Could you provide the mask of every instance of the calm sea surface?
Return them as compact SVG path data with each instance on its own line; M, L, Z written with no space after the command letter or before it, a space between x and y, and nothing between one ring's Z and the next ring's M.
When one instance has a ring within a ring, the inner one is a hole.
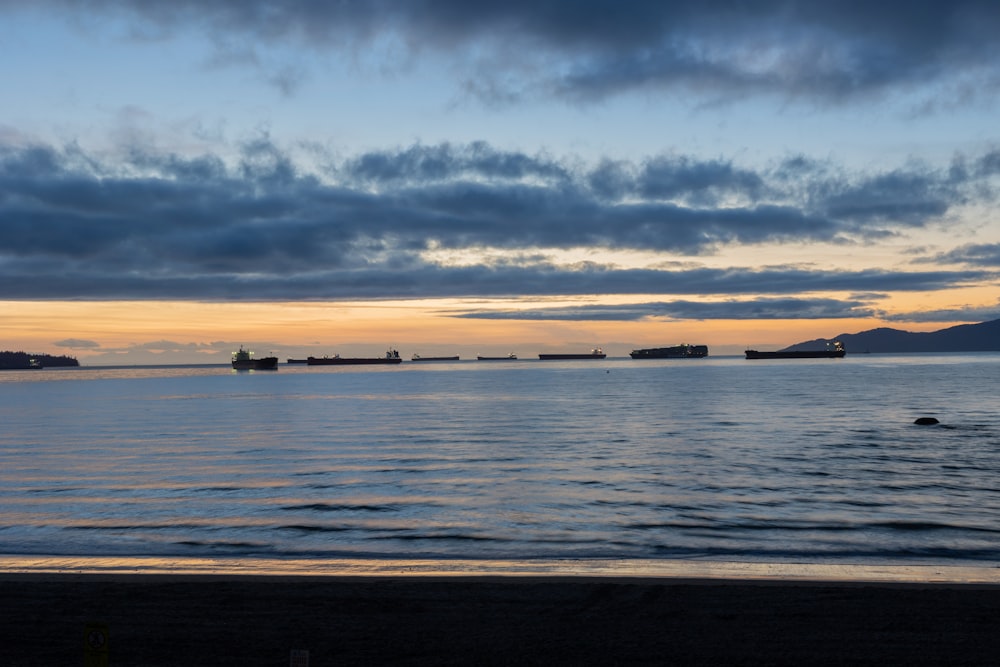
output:
M389 367L320 368L282 365L277 372L235 372L227 367L95 368L0 372L0 554L308 559L352 558L527 559L598 558L691 559L785 562L996 565L1000 553L1000 353L950 355L854 355L842 360L747 361L740 358L659 361L487 362L410 363ZM942 425L923 428L912 423L919 416L936 416Z

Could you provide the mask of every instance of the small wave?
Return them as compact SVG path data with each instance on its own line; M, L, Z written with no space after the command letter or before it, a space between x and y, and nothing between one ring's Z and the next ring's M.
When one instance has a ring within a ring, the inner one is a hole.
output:
M268 545L262 543L235 541L212 541L184 540L173 543L180 546L191 547L202 549L222 549L244 551L257 551L269 549Z
M192 524L171 523L167 524L85 524L70 526L66 526L65 529L79 531L149 531L192 530L200 530L206 527L202 524Z
M353 511L370 512L395 512L400 511L398 507L390 505L375 505L363 504L359 505L347 504L311 503L312 504L292 505L280 507L282 510L291 511L306 510L322 512L349 512Z
M350 527L338 526L332 526L309 524L292 524L277 527L276 529L280 531L292 531L304 533L324 533L345 532L350 530Z
M807 551L796 549L735 548L723 547L687 547L671 545L653 546L653 553L658 557L704 559L727 559L772 562L792 561L801 562L856 562L869 560L879 562L887 561L912 563L925 559L932 562L995 561L1000 555L1000 550L993 548L978 549L937 547L919 548L875 548L869 549L847 548L818 548Z
M692 531L698 531L705 534L739 531L796 532L842 532L858 530L858 526L847 524L790 523L765 520L766 521L731 521L714 523L686 522L682 521L662 522L642 522L623 524L623 528L639 530L672 530L676 529Z
M890 503L849 498L839 501L838 504L853 507L862 507L866 508L885 507Z
M589 504L599 507L603 506L628 508L639 507L650 507L650 503L643 501L616 501L604 499L598 499Z
M959 525L935 522L919 521L888 521L886 522L877 522L868 525L877 528L885 528L902 531L945 531L950 530L977 533L1000 534L1000 529L979 526Z
M390 540L421 541L425 540L432 541L495 542L509 541L504 539L488 536L474 535L459 533L447 533L443 534L427 533L420 533L418 534L408 534L385 536L374 536L369 539L376 540Z
M48 488L26 489L24 493L33 494L52 494L69 493L82 491L86 491L87 489L83 487L55 487L53 488Z

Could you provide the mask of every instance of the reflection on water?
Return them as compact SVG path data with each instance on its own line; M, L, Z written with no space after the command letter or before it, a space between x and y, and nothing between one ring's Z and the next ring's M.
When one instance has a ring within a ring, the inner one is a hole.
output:
M737 359L480 364L469 362L368 369L283 367L276 373L234 373L229 367L85 369L0 374L0 551L12 554L288 559L370 558L687 560L840 563L986 563L1000 557L1000 425L994 406L1000 355L866 355L847 359L750 363ZM913 426L916 416L938 416L942 426Z

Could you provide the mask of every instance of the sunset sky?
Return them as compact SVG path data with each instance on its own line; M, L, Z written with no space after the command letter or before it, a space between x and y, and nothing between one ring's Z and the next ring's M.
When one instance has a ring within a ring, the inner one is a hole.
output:
M810 2L442 1L74 0L0 1L0 348L77 356L84 364L224 362L239 343L283 357L343 353L464 354L603 349L617 357L636 347L699 342L720 355L886 326L920 332L1000 317L1000 2Z

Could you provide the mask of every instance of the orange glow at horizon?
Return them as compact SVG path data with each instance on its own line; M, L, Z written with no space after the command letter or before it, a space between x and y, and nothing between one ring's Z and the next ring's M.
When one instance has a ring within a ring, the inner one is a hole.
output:
M189 346L187 356L210 357L233 345L273 346L290 355L304 349L323 354L361 348L378 356L388 347L398 348L404 355L480 351L484 353L504 353L514 350L527 355L543 349L604 347L610 355L624 355L634 347L649 347L679 343L708 344L713 353L734 354L749 346L765 348L885 326L915 331L932 331L964 322L936 322L904 325L875 318L792 320L597 320L485 319L454 317L459 313L485 309L509 311L596 302L592 299L575 297L563 299L507 300L440 300L325 303L90 302L0 302L0 349L73 355L84 361L91 356L128 355L136 345L155 350L159 341ZM902 311L919 302L925 309L932 296L940 306L968 303L985 295L974 291L944 300L941 294L897 296L886 301ZM616 296L599 299L601 303L637 303L640 298Z

